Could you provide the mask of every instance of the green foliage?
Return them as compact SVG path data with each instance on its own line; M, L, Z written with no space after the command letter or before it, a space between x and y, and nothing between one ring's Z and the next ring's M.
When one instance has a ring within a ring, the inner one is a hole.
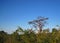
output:
M52 29L52 32L49 32L49 30L47 29L46 30L43 30L43 32L42 33L35 33L33 30L24 30L23 29L19 27L15 32L12 33L12 34L7 34L6 32L3 31L0 31L0 43L60 43L60 30L58 30L55 28ZM20 32L23 32L24 34L19 34ZM19 32L19 33L18 32Z
M0 43L4 43L7 39L7 33L3 31L0 31Z

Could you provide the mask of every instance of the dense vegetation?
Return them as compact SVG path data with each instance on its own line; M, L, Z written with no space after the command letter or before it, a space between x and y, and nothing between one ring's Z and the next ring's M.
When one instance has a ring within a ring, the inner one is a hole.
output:
M31 29L32 30L23 30L23 29L19 27L16 31L11 34L7 34L6 32L2 31L0 31L0 43L60 43L60 30L57 28L53 28L51 33L50 31L49 33L49 29L46 29L41 32L42 33L37 32L39 33L34 33L36 32Z

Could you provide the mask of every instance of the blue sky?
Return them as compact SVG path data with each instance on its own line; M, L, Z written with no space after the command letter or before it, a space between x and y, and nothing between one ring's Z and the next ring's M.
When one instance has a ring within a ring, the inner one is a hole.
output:
M19 26L25 29L28 28L29 28L28 22L35 19L39 16L47 17L50 19L46 22L49 23L44 27L51 28L52 28L56 26L56 25L60 25L60 0L0 0L0 30L3 30L8 32L11 33L11 32L16 30L18 26ZM50 28L50 30L51 30L51 29Z

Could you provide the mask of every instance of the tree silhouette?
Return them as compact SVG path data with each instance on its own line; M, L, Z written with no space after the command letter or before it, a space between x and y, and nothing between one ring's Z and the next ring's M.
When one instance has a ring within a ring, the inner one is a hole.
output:
M39 29L39 32L42 32L42 27L45 25L46 21L48 18L43 17L39 16L37 19L29 22L28 23L33 25L34 27Z

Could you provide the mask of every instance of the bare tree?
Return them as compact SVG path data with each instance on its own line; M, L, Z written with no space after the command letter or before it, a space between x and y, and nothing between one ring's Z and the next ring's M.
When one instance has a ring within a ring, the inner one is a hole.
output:
M48 18L43 17L39 16L37 19L29 22L28 23L33 25L34 27L39 29L39 32L42 32L42 27L45 25L46 21Z

